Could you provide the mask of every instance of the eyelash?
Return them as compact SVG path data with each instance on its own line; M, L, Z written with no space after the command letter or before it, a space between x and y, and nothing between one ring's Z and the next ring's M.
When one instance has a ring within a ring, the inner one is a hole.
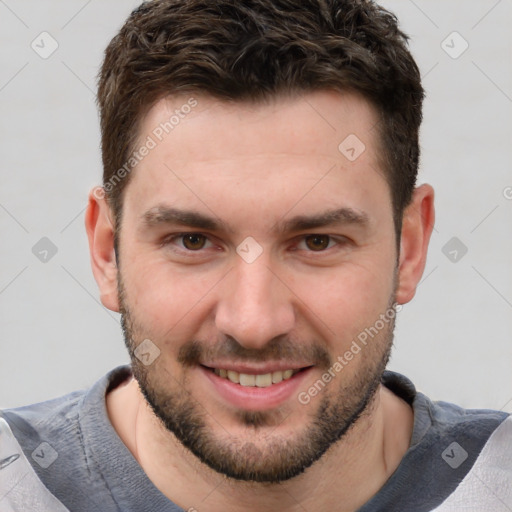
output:
M329 237L329 242L328 247L322 250L317 251L305 249L299 249L313 254L317 253L319 254L326 253L334 247L347 245L350 240L342 236L337 237L321 233L310 233L312 234L301 235L299 243L305 242L308 237L316 236ZM164 239L160 245L163 247L172 245L175 240L181 240L188 235L200 235L205 237L208 243L214 246L207 234L199 232L184 232L182 233L175 234ZM177 251L187 255L194 255L194 253L200 254L210 247L205 247L195 250L191 250L184 247L178 247Z

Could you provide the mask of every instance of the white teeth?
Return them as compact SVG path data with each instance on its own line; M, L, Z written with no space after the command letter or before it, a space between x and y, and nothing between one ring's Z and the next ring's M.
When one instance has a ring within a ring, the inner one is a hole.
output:
M256 376L254 375L245 374L241 373L239 377L240 379L240 385L248 387L254 387L256 382Z
M271 385L272 385L272 374L268 373L268 374L261 375L257 375L255 379L255 383L257 387L267 387Z
M283 373L283 379L286 380L290 378L293 374L293 370L285 370Z
M240 381L240 375L238 372L232 371L228 370L230 371L227 371L227 377L231 382L235 383L239 383Z
M283 372L281 371L276 371L272 373L272 383L278 383L282 381L283 379Z
M229 379L233 383L239 384L245 387L262 387L260 388L268 387L274 384L280 383L281 381L290 379L293 375L299 371L290 369L283 371L277 371L270 373L257 375L240 373L235 371L215 368L214 373L220 377Z

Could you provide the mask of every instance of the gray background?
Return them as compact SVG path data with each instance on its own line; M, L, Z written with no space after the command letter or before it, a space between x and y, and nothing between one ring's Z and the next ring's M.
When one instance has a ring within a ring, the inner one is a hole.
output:
M0 106L1 176L0 199L0 406L16 406L46 399L88 386L116 364L127 362L118 317L99 304L97 287L91 272L84 226L84 210L89 189L100 182L99 128L95 102L95 79L105 47L138 1L116 0L0 0ZM420 390L437 399L452 401L467 407L485 407L512 411L512 229L512 117L512 1L387 0L382 4L395 12L412 40L411 49L422 71L427 92L421 141L423 151L420 181L431 183L436 191L437 219L425 273L415 298L399 315L394 353L390 367L409 376ZM37 258L32 249L45 236L57 249L55 256L49 251L46 263ZM32 40L47 52L51 42L44 30L59 44L57 50L45 60L31 48ZM457 58L465 42L470 46Z

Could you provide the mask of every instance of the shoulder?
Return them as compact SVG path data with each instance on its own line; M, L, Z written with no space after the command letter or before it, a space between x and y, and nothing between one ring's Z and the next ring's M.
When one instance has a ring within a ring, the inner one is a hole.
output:
M438 434L441 439L448 439L452 438L460 444L467 443L467 448L475 451L482 448L494 432L506 421L511 419L511 415L505 412L491 409L470 409L445 401L433 401L421 393L417 393L414 402L414 408L419 420L419 431L417 435L421 435L423 429L429 429L430 436Z
M417 444L425 438L426 434L434 439L438 436L444 437L452 435L460 435L463 440L465 435L469 438L475 438L485 441L501 423L511 416L506 412L490 409L468 409L447 401L433 400L417 390L413 383L406 376L390 371L386 371L383 376L382 383L394 393L408 403L413 409L415 417L414 431L411 445Z
M105 395L108 390L124 379L131 373L127 366L121 366L113 370L104 376L90 388L72 392L63 396L42 402L16 408L0 410L0 415L9 425L13 433L24 449L29 450L37 442L54 440L58 444L63 442L67 438L76 440L79 433L81 416L99 411L103 413Z
M21 407L0 410L0 417L4 418L19 440L37 438L43 435L47 437L52 434L55 430L59 430L65 425L69 425L77 415L78 407L85 393L84 391L78 391L50 400Z
M415 388L411 381L402 375L387 371L383 377L383 384L409 404L414 412L414 425L409 449L395 473L377 496L361 511L388 510L404 511L417 510L444 512L453 512L463 510L483 512L507 510L502 504L512 507L512 416L505 412L489 409L468 409L449 402L432 400Z
M0 410L0 461L6 459L12 461L8 469L22 475L31 474L30 482L24 478L16 489L20 496L46 495L71 510L116 510L112 500L94 460L94 453L99 443L111 444L110 440L115 437L108 420L105 403L105 395L112 386L124 379L130 374L128 367L119 367L103 377L90 388L86 390L73 392L55 399L22 407ZM2 484L8 483L3 470L0 476L0 491ZM25 504L20 508L14 508L11 510L36 510ZM55 506L47 510L61 510ZM9 454L3 454L8 447Z
M487 511L491 512L512 510L512 416L508 415L498 425L487 439L475 460L454 492L437 508L434 512L457 512L463 509L482 512ZM445 461L454 468L463 463L468 458L468 454L463 447L455 441L442 454ZM480 419L487 417L491 420L496 419L495 415L488 412L483 412ZM472 416L481 414L471 412ZM474 431L473 436L479 435ZM472 508L467 508L470 503Z
M63 430L67 429L71 431L76 429L76 423L72 418L74 414L69 412L74 410L81 398L81 393L74 393L64 397L25 407L0 411L0 498L2 510L17 512L29 510L51 510L57 512L67 512L67 508L57 498L46 485L47 476L52 474L52 467L63 450L69 450L70 446L64 446L69 436L63 435Z
M78 448L79 431L80 427L79 418L80 405L86 392L74 392L64 396L43 402L17 408L0 411L0 419L4 420L29 461L37 472L43 466L50 463L50 459L55 458L59 452L75 452ZM39 451L39 457L35 454ZM40 448L45 447L46 451Z
M478 459L482 451L489 443L494 444L500 432L508 432L509 426L512 421L511 415L505 412L491 409L469 409L450 402L438 400L432 400L424 394L416 390L410 381L402 376L398 376L394 381L409 382L410 386L406 386L410 393L409 397L414 413L414 427L410 446L420 451L432 451L442 464L452 468L461 466L467 471ZM507 442L506 437L499 442Z

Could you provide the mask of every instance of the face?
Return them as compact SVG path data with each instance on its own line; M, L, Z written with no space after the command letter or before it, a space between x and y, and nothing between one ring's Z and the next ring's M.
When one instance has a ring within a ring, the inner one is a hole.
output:
M358 96L324 91L293 99L280 99L264 105L230 104L195 95L197 104L167 133L160 128L189 98L161 100L144 117L139 136L140 147L151 138L156 144L137 165L125 192L119 242L119 301L126 341L131 353L135 377L152 408L168 430L210 467L235 479L276 482L296 476L312 464L370 409L391 349L397 274L397 258L390 190L379 167L375 113L368 103ZM140 360L133 352L144 339L149 356Z

